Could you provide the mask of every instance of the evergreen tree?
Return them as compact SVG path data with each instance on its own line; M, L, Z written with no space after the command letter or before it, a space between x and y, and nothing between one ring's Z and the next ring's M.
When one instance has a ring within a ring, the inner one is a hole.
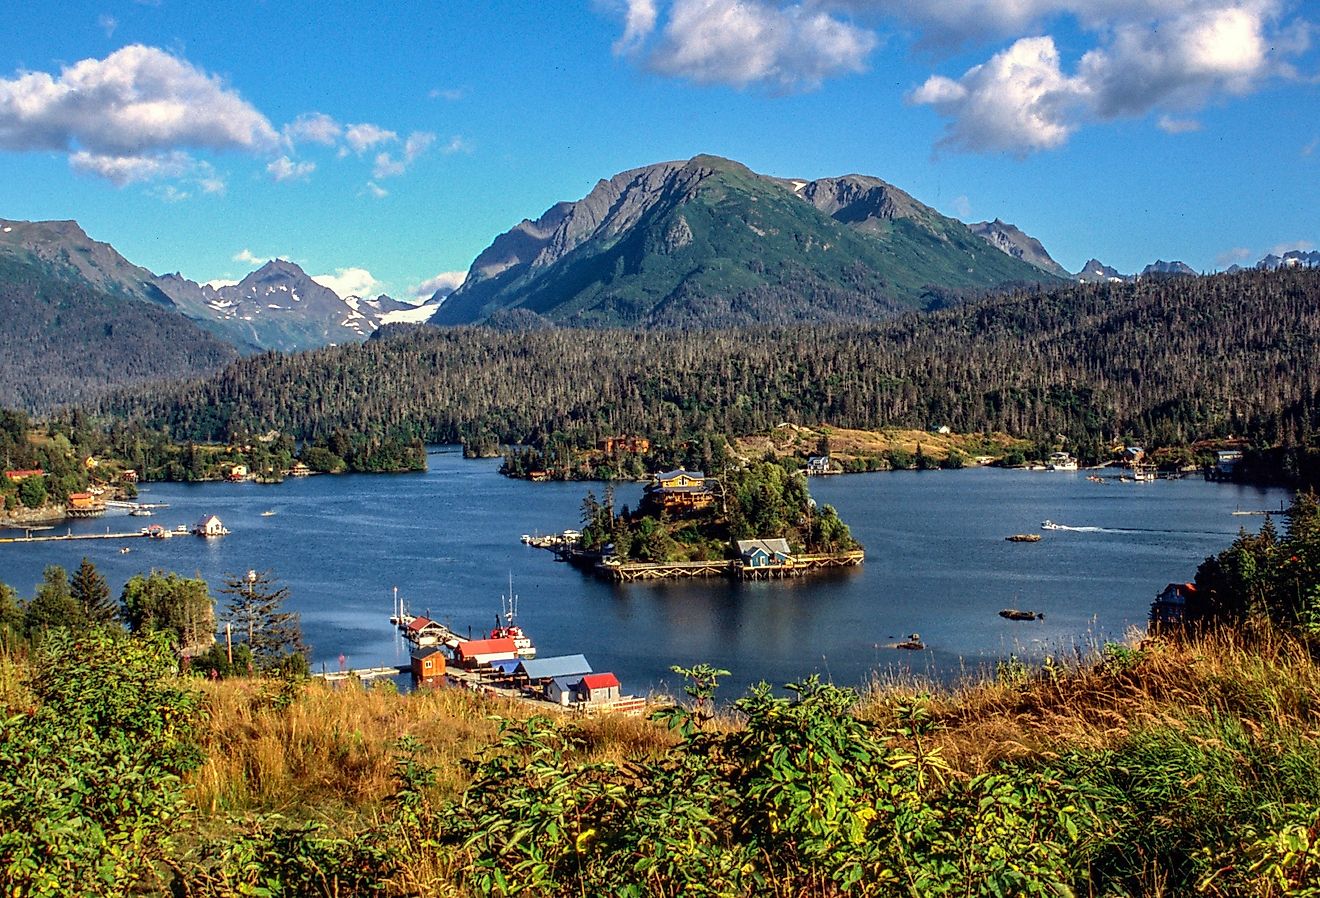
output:
M19 605L16 590L0 581L0 648L10 645L17 638L21 636L23 620L23 612Z
M305 666L306 647L303 641L299 614L282 610L290 592L287 586L275 586L269 572L250 570L245 576L229 575L221 592L229 596L225 619L234 627L234 636L249 645L257 671L271 672L291 664Z
M27 605L24 612L24 629L30 638L39 636L52 629L78 627L86 621L81 607L72 596L66 570L60 566L52 565L45 568L42 582L38 587L35 597Z
M70 589L72 598L77 602L88 621L97 624L108 624L114 621L118 612L118 606L111 598L109 586L104 578L89 559L84 557L71 582Z

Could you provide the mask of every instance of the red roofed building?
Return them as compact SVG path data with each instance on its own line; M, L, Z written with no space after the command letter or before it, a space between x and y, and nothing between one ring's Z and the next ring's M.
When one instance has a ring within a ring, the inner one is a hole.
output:
M459 643L455 650L455 662L462 666L470 668L490 663L495 660L515 659L517 655L517 648L512 637L504 637L495 639L473 640Z
M589 703L608 702L617 701L620 697L621 686L619 680L612 672L586 674L581 681L580 692L583 700Z
M29 477L38 476L44 476L44 471L41 469L17 469L15 470L9 470L5 472L6 478L13 482L18 482Z
M428 646L437 644L442 640L446 632L444 627L428 618L419 616L412 619L408 624L405 631L405 637L419 646Z

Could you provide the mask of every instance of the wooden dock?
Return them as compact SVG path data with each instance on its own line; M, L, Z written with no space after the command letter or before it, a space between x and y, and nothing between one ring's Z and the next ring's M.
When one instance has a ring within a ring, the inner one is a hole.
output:
M59 541L97 540L141 538L147 538L149 534L142 532L126 532L116 533L106 532L108 533L78 534L67 533L63 535L32 536L28 535L21 537L0 537L0 544L11 543L29 543Z
M384 666L378 667L315 672L311 674L312 678L319 679L329 682L336 682L355 678L363 681L385 677L390 677L411 672L410 666Z

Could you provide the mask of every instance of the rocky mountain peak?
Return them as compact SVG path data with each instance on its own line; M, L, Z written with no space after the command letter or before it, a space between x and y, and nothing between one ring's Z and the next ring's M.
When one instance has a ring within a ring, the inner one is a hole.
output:
M994 221L974 223L967 225L973 232L1004 253L1033 265L1060 278L1071 278L1070 274L1049 255L1040 241L1024 232L1014 225L995 217Z

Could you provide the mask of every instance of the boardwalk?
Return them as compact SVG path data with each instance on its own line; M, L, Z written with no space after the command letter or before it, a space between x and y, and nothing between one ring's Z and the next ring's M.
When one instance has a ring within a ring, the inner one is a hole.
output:
M12 537L0 537L0 544L9 543L27 543L61 541L93 540L145 538L149 535L144 532L127 532L117 533L105 532L107 533L77 534L67 533L63 535L55 535Z

